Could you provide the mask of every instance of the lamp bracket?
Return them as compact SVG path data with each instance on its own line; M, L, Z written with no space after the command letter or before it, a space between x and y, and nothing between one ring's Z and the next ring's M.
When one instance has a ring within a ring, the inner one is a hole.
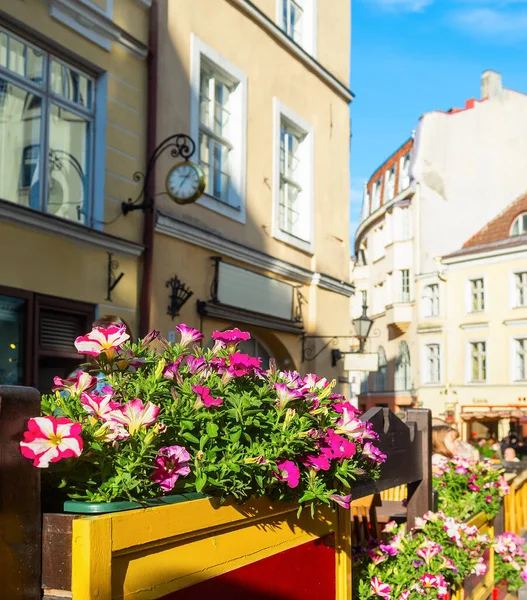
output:
M188 161L196 151L196 145L192 138L186 134L179 133L169 136L158 145L149 158L145 172L138 171L133 174L133 180L138 183L142 182L141 189L135 200L131 199L121 204L121 210L124 215L136 210L151 211L153 207L153 199L149 194L149 185L151 177L153 173L155 164L159 158L165 151L170 150L170 155L174 158L180 157ZM144 201L140 202L141 198Z
M302 335L301 339L302 341L302 351L301 362L310 361L314 360L327 348L331 345L336 346L339 339L357 339L357 336L352 335L342 336L338 335L334 336L326 335ZM306 340L316 340L319 339L323 339L328 340L317 352L306 345ZM361 349L363 344L361 343Z

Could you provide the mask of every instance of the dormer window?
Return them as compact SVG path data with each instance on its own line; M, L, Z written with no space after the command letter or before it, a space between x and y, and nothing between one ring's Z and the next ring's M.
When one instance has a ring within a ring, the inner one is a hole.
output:
M527 233L527 213L524 213L516 218L511 229L510 235L513 236L523 235Z

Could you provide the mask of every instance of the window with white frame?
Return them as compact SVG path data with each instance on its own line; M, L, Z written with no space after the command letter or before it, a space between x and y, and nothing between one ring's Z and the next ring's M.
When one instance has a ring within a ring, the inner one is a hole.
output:
M439 344L428 344L425 346L424 367L424 382L430 384L439 383L441 378L441 365L440 348Z
M364 220L369 216L370 212L370 196L367 190L367 188L365 188L363 198L362 214L361 219Z
M516 218L512 226L510 235L512 236L523 235L527 233L527 213L524 213Z
M205 174L207 185L205 193L198 203L232 219L245 222L246 134L247 77L244 73L218 53L193 35L191 39L191 136L198 141L198 160Z
M440 311L440 300L439 283L427 284L429 285L424 286L423 293L423 317L429 317L438 316Z
M382 185L381 176L377 181L373 183L372 188L372 212L378 209L380 205L381 193L381 189Z
M317 0L277 0L277 19L280 26L289 37L306 51L314 56L316 55L316 30L317 8Z
M470 363L470 382L484 382L487 378L487 355L486 342L482 341L474 342L469 343Z
M469 279L469 312L480 312L485 310L485 292L484 279L482 278Z
M514 274L515 288L515 306L518 307L527 306L527 272L519 272Z
M410 169L411 153L409 152L400 158L399 173L399 190L400 192L404 190L409 187L410 183Z
M95 81L93 77L74 66L5 29L0 28L0 176L0 198L24 206L79 223L90 224L93 214L93 162L95 123Z
M387 363L386 354L384 349L381 345L378 350L378 369L375 373L374 384L374 391L379 392L386 391L387 387Z
M408 206L404 206L396 209L397 221L397 239L402 241L410 239L411 235L410 228L410 210Z
M366 307L367 309L368 305L368 294L367 290L361 290L361 304L360 308Z
M407 342L403 341L399 345L398 355L396 359L395 374L395 391L407 391L411 389L410 358L410 354Z
M395 166L393 166L386 172L385 176L384 197L384 202L387 202L394 198L395 192Z
M406 303L410 302L410 272L407 268L400 271L400 293L399 297L401 302Z
M301 248L307 251L312 251L313 203L313 135L311 126L275 99L275 121L277 146L275 150L275 215L273 232L276 238Z
M515 375L514 379L517 381L523 381L527 380L527 338L520 339L514 339L515 363Z

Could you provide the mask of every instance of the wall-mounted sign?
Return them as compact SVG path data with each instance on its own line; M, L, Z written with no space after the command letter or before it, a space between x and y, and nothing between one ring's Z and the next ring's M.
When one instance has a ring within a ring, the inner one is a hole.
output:
M344 354L344 371L359 371L374 372L378 370L378 353L352 353L350 354Z

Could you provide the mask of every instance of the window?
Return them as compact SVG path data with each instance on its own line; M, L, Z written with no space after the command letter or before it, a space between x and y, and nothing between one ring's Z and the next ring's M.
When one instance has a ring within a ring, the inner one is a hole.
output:
M362 214L361 220L364 221L369 216L370 212L370 195L367 190L365 187L363 199Z
M306 51L314 56L316 55L316 30L317 0L277 0L277 21L286 34L297 44Z
M368 388L369 372L363 372L362 375L360 391L361 394L365 394L368 393Z
M387 363L386 354L382 345L378 350L378 369L375 373L374 386L374 391L379 392L386 391L387 385Z
M244 73L218 53L193 35L191 39L191 119L190 134L192 138L198 141L198 159L207 179L207 187L204 194L198 203L227 217L245 223L246 141L247 101L247 79Z
M395 374L395 391L407 391L411 389L410 374L410 355L408 345L404 340L400 343L396 361Z
M410 183L410 175L409 173L410 169L411 153L409 152L400 159L399 173L399 190L400 192L404 190L409 187Z
M387 202L394 198L395 192L395 166L393 166L385 173L384 197L384 202Z
M362 290L361 293L361 309L362 307L366 307L368 306L367 301L368 303L368 294L366 290Z
M379 179L373 184L372 189L372 212L379 208L380 204L381 192L381 188L382 184L380 176Z
M0 198L12 202L83 224L89 223L92 217L94 128L95 124L95 81L89 75L5 30L0 28L0 172Z
M515 283L515 289L516 301L515 306L520 307L527 305L527 272L514 273Z
M523 235L527 233L527 213L525 213L516 218L511 229L511 236Z
M486 342L474 342L469 344L471 365L471 371L470 382L483 382L487 380L486 365L487 360L486 351Z
M400 270L400 285L401 283L400 292L400 302L406 303L410 302L410 273L408 269Z
M522 381L527 380L527 339L518 339L514 340L515 348L515 381Z
M396 233L397 239L402 241L410 239L411 235L410 228L410 211L409 207L403 207L396 209L397 223L397 231Z
M439 284L435 283L433 284L425 285L423 292L423 315L426 317L438 316L440 311Z
M469 312L480 312L485 310L485 297L484 282L483 278L478 278L476 279L472 279L469 281L470 287L470 299Z
M440 354L440 348L439 344L429 344L425 346L425 383L432 384L440 382L441 375Z
M309 252L313 251L313 213L314 209L313 186L313 136L311 126L275 99L275 137L276 141L275 152L274 203L273 234L276 238Z

